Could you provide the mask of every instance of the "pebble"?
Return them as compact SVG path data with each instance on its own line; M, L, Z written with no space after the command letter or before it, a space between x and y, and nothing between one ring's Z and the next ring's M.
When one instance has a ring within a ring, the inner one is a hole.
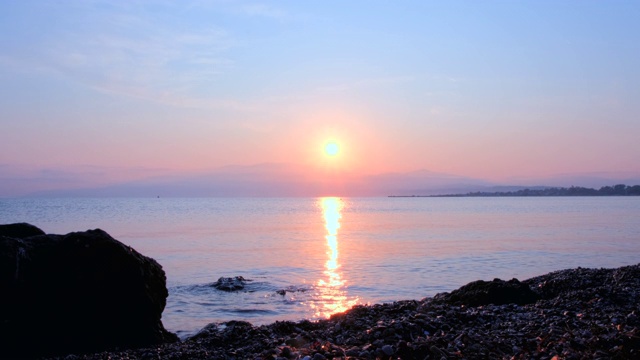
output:
M291 353L291 348L284 346L281 350L281 356L287 358L291 356L292 352Z
M388 356L391 356L394 352L394 350L392 346L390 345L384 345L381 349L384 354Z

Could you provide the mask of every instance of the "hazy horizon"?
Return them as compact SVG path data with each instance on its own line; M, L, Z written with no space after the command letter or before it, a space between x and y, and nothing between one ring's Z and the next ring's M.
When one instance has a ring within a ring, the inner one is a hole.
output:
M397 195L425 195L458 194L477 191L506 191L529 187L565 187L576 186L594 188L619 184L633 185L640 184L640 178L630 173L602 173L560 174L544 178L514 178L499 182L450 174L432 172L426 169L400 173L357 174L346 171L336 172L330 169L320 173L311 168L292 164L272 163L246 166L232 165L206 171L178 173L160 169L113 169L91 166L63 169L12 169L6 166L0 167L4 174L0 179L0 197L66 196L77 197L297 197L351 196L362 197Z
M150 192L173 181L185 189L227 188L239 193L274 194L381 195L393 190L409 192L440 188L507 185L602 186L640 178L640 120L640 70L640 3L623 1L570 1L474 2L466 1L346 2L250 1L126 2L99 0L56 3L35 1L1 2L0 12L0 196L18 196L58 190L77 191L149 186ZM220 176L224 169L242 171L257 166L267 173L244 174L253 180L238 183L239 175ZM331 152L322 150L329 141L338 146Z

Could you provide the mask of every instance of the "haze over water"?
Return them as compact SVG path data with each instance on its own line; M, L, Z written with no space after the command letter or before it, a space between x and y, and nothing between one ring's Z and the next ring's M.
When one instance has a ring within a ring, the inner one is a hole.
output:
M64 233L100 227L117 239L160 262L167 274L170 295L163 318L166 328L186 337L211 322L246 320L256 324L270 323L277 320L319 319L359 303L377 303L420 298L456 288L476 279L524 279L551 271L574 267L616 267L638 263L640 251L640 199L635 197L473 198L298 198L88 199L0 199L0 223L24 221L37 225L48 233ZM242 276L251 280L244 291L229 294L209 286L220 277Z

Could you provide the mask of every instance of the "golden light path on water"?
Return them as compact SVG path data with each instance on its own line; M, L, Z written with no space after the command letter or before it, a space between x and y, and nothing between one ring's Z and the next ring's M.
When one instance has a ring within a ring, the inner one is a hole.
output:
M345 288L346 280L343 279L340 271L338 231L340 227L341 211L344 206L342 199L331 197L326 197L319 200L325 222L327 249L327 254L328 258L325 264L325 269L324 273L327 277L317 281L317 288L320 292L319 296L321 300L316 303L311 305L315 312L315 317L328 317L333 314L343 312L347 310L358 303L358 298L349 299Z

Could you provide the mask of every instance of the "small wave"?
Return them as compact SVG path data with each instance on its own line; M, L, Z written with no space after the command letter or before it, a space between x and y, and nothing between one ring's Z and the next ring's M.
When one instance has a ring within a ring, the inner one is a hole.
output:
M194 302L195 305L204 306L206 307L217 306L219 305L219 303L209 302Z
M256 314L254 315L274 315L279 313L276 311L264 309L250 309L244 308L232 309L228 309L222 308L218 310L221 312L234 313L246 315Z

